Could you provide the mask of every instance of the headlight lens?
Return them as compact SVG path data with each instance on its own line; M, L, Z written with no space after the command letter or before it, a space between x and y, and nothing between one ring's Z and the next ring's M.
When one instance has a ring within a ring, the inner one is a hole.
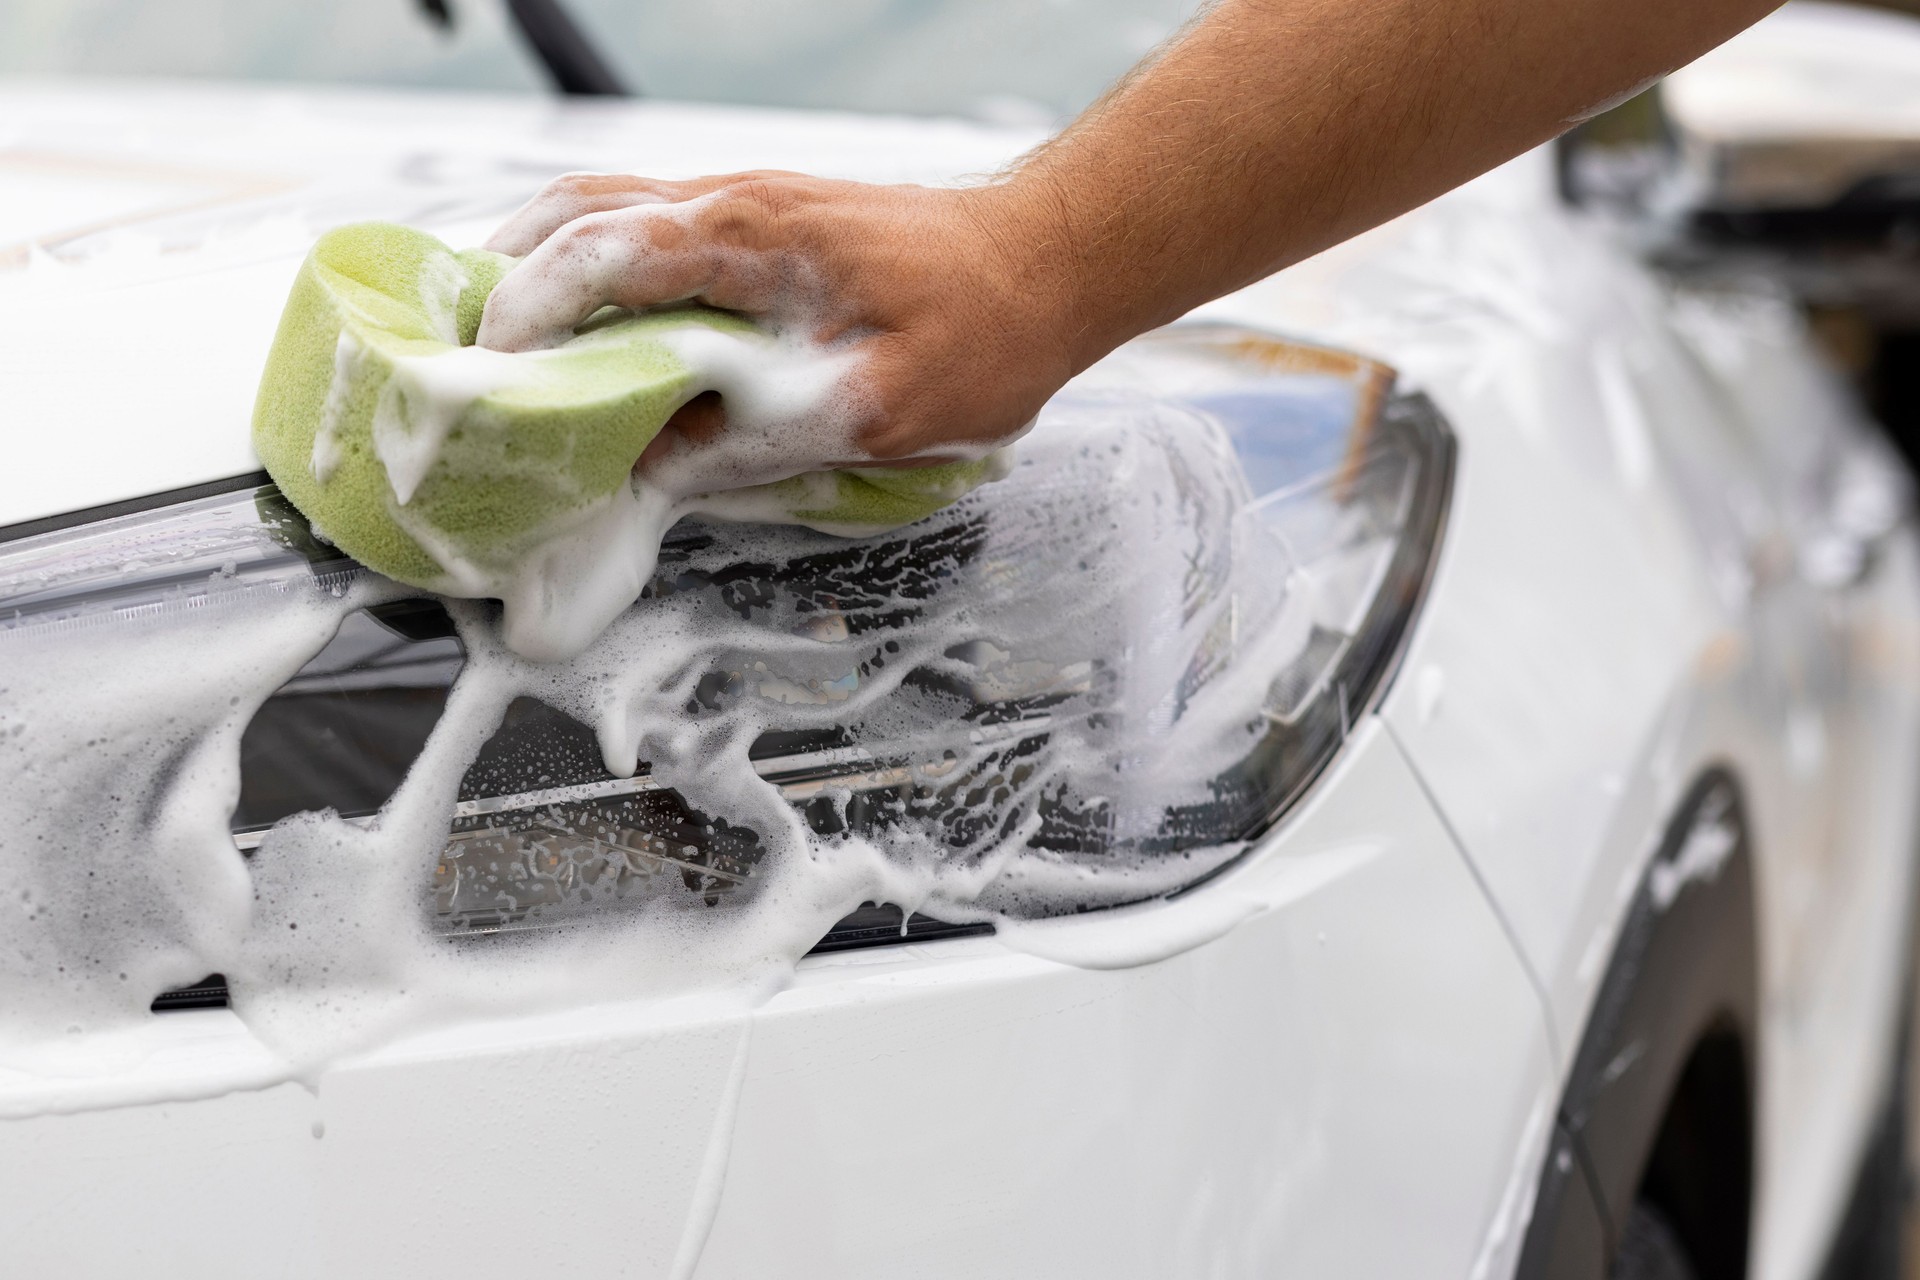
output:
M1381 692L1428 576L1450 489L1452 438L1424 399L1394 392L1390 370L1364 359L1229 327L1186 324L1129 344L1051 403L1012 476L911 529L853 543L793 529L683 525L671 535L645 609L670 607L725 622L683 711L695 723L756 706L767 727L751 750L753 765L824 839L868 839L894 852L986 867L979 903L1013 915L1084 909L1174 891L1218 870L1287 811ZM588 728L534 699L521 698L467 772L446 846L424 871L437 929L453 935L532 927L664 898L713 907L754 892L763 843L753 828L693 808L646 773L614 777ZM0 543L0 654L21 663L47 643L84 644L89 629L353 586L366 572L320 542L268 485L253 485ZM434 601L396 598L350 615L330 644L264 705L245 734L235 840L249 850L279 818L317 808L366 819L389 798L440 718L465 653L446 612ZM870 910L849 920L828 944L899 936Z

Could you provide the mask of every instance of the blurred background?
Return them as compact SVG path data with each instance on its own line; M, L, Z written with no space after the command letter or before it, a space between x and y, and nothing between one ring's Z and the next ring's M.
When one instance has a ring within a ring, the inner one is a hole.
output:
M1050 124L1071 115L1173 30L1198 6L1190 0L838 0L830 4L780 0L572 0L566 7L623 85L652 97L696 101L953 115L1004 123ZM0 9L0 73L224 77L536 93L546 90L549 79L501 0L340 0L332 4L250 3L246 0L14 0Z

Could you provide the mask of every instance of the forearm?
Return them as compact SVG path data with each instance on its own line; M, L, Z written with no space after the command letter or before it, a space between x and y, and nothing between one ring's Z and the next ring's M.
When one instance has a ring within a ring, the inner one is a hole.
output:
M786 474L860 461L905 462L968 456L1018 435L1066 380L1129 338L1410 208L1552 136L1579 117L1690 59L1764 13L1778 0L1222 0L1058 137L998 181L970 189L870 185L760 172L667 183L636 176L573 175L557 180L498 231L489 247L526 259L490 295L478 340L509 351L558 344L605 303L637 310L690 299L754 317L770 330L832 351L846 373L810 420L817 429L789 433L790 454L769 463ZM725 412L709 398L676 418L649 457L667 459L719 432Z
M1407 210L1554 135L1594 109L1690 60L1774 7L1774 0L1222 0L983 199L1004 235L1024 235L1036 278L1075 334L1073 364L1081 368L1125 339Z

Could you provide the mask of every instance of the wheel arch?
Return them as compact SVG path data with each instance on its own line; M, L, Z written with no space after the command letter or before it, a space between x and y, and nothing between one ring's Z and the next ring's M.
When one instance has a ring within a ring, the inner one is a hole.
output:
M1674 810L1636 888L1568 1075L1516 1275L1522 1280L1561 1280L1608 1276L1634 1199L1643 1196L1658 1206L1674 1227L1702 1280L1736 1280L1746 1274L1755 1169L1758 972L1753 861L1746 809L1738 777L1718 764L1699 772Z

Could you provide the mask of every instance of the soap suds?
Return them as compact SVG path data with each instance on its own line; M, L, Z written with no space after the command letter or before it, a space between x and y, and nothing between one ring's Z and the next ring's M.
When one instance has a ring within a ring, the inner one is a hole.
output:
M325 484L333 477L344 457L344 449L339 434L352 389L358 379L362 352L361 345L351 332L343 329L336 343L333 374L314 441L310 464L311 473L317 482Z
M745 307L761 322L758 332L719 331L694 322L660 337L692 375L685 399L716 392L724 406L725 427L696 445L669 439L636 469L632 494L615 493L611 508L596 512L588 538L575 525L527 551L531 565L448 564L449 587L504 600L510 644L519 652L546 662L567 659L633 599L652 571L661 536L685 515L808 522L808 511L830 512L836 503L769 511L778 501L767 493L741 496L739 491L816 473L877 463L862 434L883 416L871 393L859 339L810 263L748 250L704 250L697 270L679 255L635 251L663 223L677 224L683 235L720 196L716 193L681 201L636 200L631 208L583 215L541 242L493 289L478 331L479 349L508 353L507 362L592 339L592 320L609 300L667 306L704 299L722 307ZM401 504L436 458L448 422L487 389L441 382L420 397L439 418L407 436L412 449L393 485ZM944 461L978 461L1025 432L1003 440L941 449ZM582 559L623 559L629 571L609 572ZM801 493L824 492L833 481L804 481ZM422 361L419 372L440 375L445 365ZM501 247L523 250L510 236Z
M707 1243L720 1205L751 1047L753 1020L743 1018L738 1043L719 1103L679 1245L669 1271L669 1280L692 1280Z
M1692 823L1679 849L1669 858L1655 861L1648 873L1648 892L1655 910L1663 912L1669 909L1689 884L1714 881L1738 846L1739 834L1725 796L1717 794Z
M387 475L392 494L399 505L405 507L438 460L450 432L478 398L537 379L536 357L514 356L479 347L457 347L429 356L392 356L392 373L380 392L372 424L372 443ZM338 369L334 391L340 388Z
M239 787L239 738L255 708L335 630L343 602L326 595L221 606L218 601L114 628L94 626L77 638L65 628L34 638L0 632L0 773L9 780L0 797L0 880L14 917L0 945L0 1044L95 1031L144 1016L155 993L205 977L208 958L231 953L246 926L253 895L246 867L225 831Z
M16 782L0 798L0 865L28 926L0 960L0 1066L28 1063L47 1040L137 1024L155 993L217 971L229 976L233 1008L296 1075L311 1078L341 1054L448 1019L700 990L765 995L840 917L867 900L957 919L1004 919L1151 898L1197 879L1239 851L1232 843L1161 852L1170 812L1206 804L1265 729L1254 707L1306 641L1295 615L1328 613L1283 542L1253 512L1234 448L1216 421L1178 405L1057 400L1008 477L901 533L854 543L802 529L718 523L678 542L639 608L618 607L647 583L626 560L614 582L569 582L563 574L608 563L606 520L631 519L634 546L658 535L673 510L640 511L645 492L585 519L579 541L528 581L558 582L562 596L609 601L610 621L569 662L530 661L486 605L449 601L469 657L432 735L401 787L371 822L312 811L282 821L243 859L227 832L238 789L237 740L258 706L326 642L346 614L399 591L369 574L344 593L316 579L255 590L236 579L230 607L205 603L98 621L78 646L57 626L0 628L0 764ZM593 728L609 773L647 772L693 810L755 833L761 857L739 899L709 909L696 894L658 896L582 922L510 936L447 938L432 922L432 864L447 840L462 777L515 698L533 697ZM846 773L787 791L749 756L762 735L825 730L856 744ZM894 807L882 825L820 836L796 805L810 795L844 813L858 794ZM755 564L787 589L743 595ZM861 792L861 771L918 783ZM525 602L566 618L568 603Z
M556 517L505 560L477 560L411 502L463 419L486 396L539 381L544 350L507 353L476 345L423 356L396 356L373 415L372 443L390 482L389 516L440 564L444 577L432 585L446 594L503 601L509 648L538 661L563 661L580 653L645 588L667 530L689 514L732 520L806 522L806 511L831 511L839 502L836 478L824 470L870 459L853 426L874 415L860 388L859 361L853 352L780 333L724 332L693 323L660 336L689 371L688 396L717 391L725 404L726 426L711 442L659 452L626 487ZM347 389L360 372L359 347L343 333L325 414L313 448L313 473L324 482L338 464L340 448L335 429ZM799 477L795 491L778 495L756 487ZM848 536L873 532L872 528L830 523L830 531ZM994 453L982 446L953 454L971 461ZM1009 464L997 461L987 474L997 479Z
M457 310L460 293L470 284L470 277L456 256L427 255L423 263L420 284L420 296L434 335L442 342L457 345L459 341Z

